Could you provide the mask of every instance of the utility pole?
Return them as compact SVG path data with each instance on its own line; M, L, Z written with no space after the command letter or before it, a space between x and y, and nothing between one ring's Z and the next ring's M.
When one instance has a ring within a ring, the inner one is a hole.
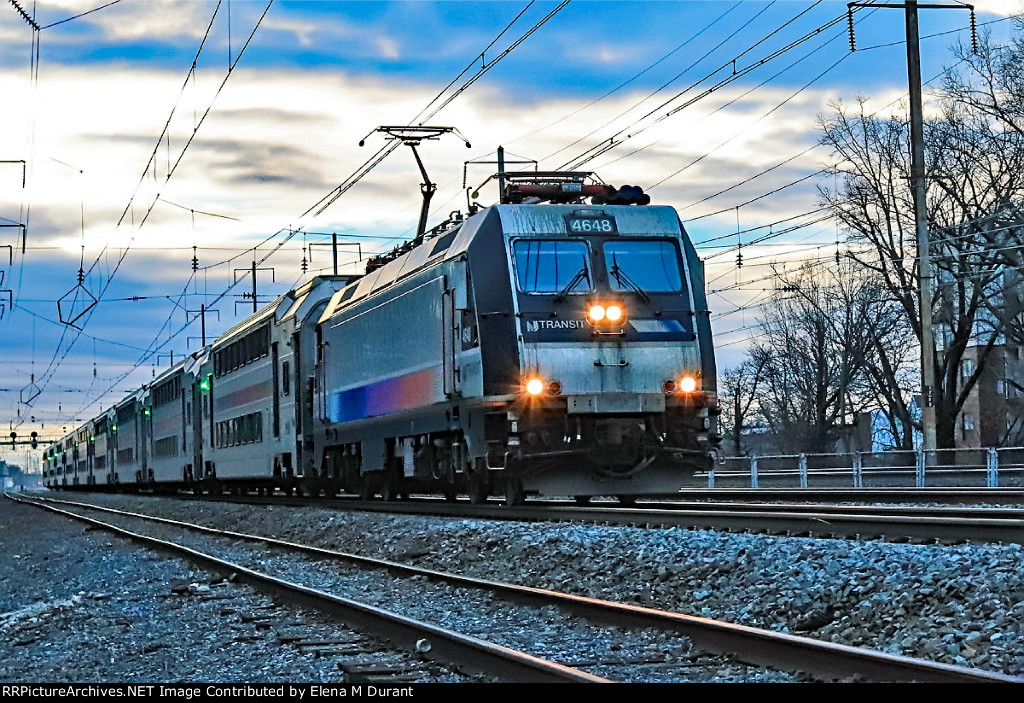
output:
M930 242L927 217L926 188L924 163L923 112L917 0L908 0L905 6L911 126L911 171L919 263L919 282L921 335L922 412L923 450L929 452L936 450L936 430L934 342L934 333L932 319L932 288L933 280L930 258Z
M254 259L250 267L243 269L238 268L234 269L234 279L237 283L239 279L239 273L242 272L251 277L252 287L252 293L242 293L242 298L249 298L251 295L254 314L258 311L257 285L257 271L270 271L272 276L272 281L276 280L274 279L274 267L257 268L257 263Z
M324 243L312 242L308 245L309 251L309 262L312 262L312 255L314 247L330 247L332 251L333 275L339 275L339 246L351 247L355 247L358 253L358 260L363 261L361 245L359 242L339 242L337 232L331 232L331 244ZM309 234L319 234L326 235L326 233L320 233L314 232ZM303 267L303 274L307 269Z
M206 317L208 313L216 314L218 322L220 319L219 310L206 308L205 304L201 304L200 310L187 310L185 314L193 316L188 318L189 322L197 318L201 319L201 337L198 338L201 340L201 348L205 348L207 344ZM197 337L187 337L187 344L190 344Z
M913 196L919 272L919 299L921 334L921 383L922 449L926 452L932 452L937 448L936 425L935 346L932 316L933 278L930 256L930 242L927 213L923 127L923 111L918 9L968 9L971 13L972 42L976 45L974 5L918 4L917 0L907 0L902 4L886 4L866 2L852 2L848 4L848 19L851 50L855 50L852 13L853 7L904 8L907 54L910 108L911 146L911 187Z

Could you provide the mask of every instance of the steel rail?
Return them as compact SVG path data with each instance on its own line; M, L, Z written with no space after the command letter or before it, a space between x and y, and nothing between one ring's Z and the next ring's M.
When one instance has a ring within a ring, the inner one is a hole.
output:
M1024 543L1024 519L1004 518L922 516L905 514L872 514L868 511L850 512L820 510L774 511L763 506L754 506L759 509L708 507L689 509L651 509L623 508L603 509L592 514L581 508L564 508L554 511L535 509L535 515L529 516L530 507L520 510L520 516L536 519L558 515L567 520L574 511L583 511L590 519L621 524L655 524L699 529L740 530L778 534L888 539L908 539L929 542Z
M883 505L851 505L831 503L791 502L784 503L725 501L673 501L656 502L645 506L662 510L703 511L723 510L780 512L818 515L822 513L880 517L890 516L940 518L1024 520L1024 508L994 507Z
M783 500L797 501L822 500L881 503L927 503L970 504L987 503L1003 505L1024 505L1024 488L941 488L935 487L913 488L883 488L879 487L859 488L831 488L827 487L791 488L736 488L722 487L718 488L682 488L672 499L719 501L739 500L754 501Z
M427 499L407 501L365 501L352 497L332 497L246 496L169 494L163 497L191 500L266 505L318 506L397 514L434 515L452 517L506 520L559 521L585 521L621 525L672 526L696 529L739 530L777 534L955 543L959 542L1024 544L1024 518L998 517L999 512L979 510L978 517L947 517L923 514L927 508L911 507L905 512L893 511L887 515L870 507L818 506L813 510L799 505L788 511L769 504L745 506L733 503L696 503L683 507L661 498L626 507L610 502L594 502L584 508L564 501L528 500L523 506L503 506L496 500L475 504Z
M320 557L346 561L364 566L443 581L458 586L495 591L515 600L546 605L556 604L580 616L616 626L659 629L684 635L706 650L721 654L733 654L749 664L802 672L819 678L837 680L859 677L886 682L900 681L965 683L978 682L1023 683L1024 679L978 669L950 665L761 629L694 616L531 587L479 579L263 536L222 530L180 521L83 503L38 498L43 501L62 503L156 522L215 535L255 541Z
M230 576L297 604L330 613L352 627L377 634L397 646L443 664L510 681L542 683L605 683L609 680L506 647L448 630L348 599L281 579L175 543L140 534L100 521L33 500L18 498L5 493L5 497L20 503L31 505L68 517L86 522L96 527L140 543L159 551L188 559L214 571ZM416 644L423 640L430 643L429 649Z
M905 513L872 514L870 508L829 510L827 505L813 510L802 507L787 511L766 505L736 506L694 504L685 508L666 508L664 503L648 503L626 507L590 505L584 508L541 501L529 501L522 506L510 507L493 503L478 505L416 502L411 503L375 501L346 504L365 511L411 514L432 514L450 516L513 520L583 521L622 525L672 526L696 529L741 530L778 534L924 541L1024 544L1024 517L982 517L984 510L976 517L947 517Z

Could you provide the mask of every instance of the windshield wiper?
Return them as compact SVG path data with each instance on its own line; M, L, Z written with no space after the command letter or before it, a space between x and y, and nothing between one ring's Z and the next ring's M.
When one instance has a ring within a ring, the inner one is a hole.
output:
M636 282L634 282L619 266L614 254L612 258L613 264L609 272L620 286L624 285L637 293L645 303L650 303L650 298Z
M578 285L585 280L589 283L589 272L585 261L581 268L574 276L556 295L554 299L556 302L563 299Z

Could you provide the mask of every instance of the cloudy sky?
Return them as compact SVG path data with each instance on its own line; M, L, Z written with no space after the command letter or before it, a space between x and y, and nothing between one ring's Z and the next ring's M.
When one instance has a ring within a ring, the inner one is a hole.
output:
M252 310L245 273L257 260L260 303L331 267L330 233L338 233L343 271L361 271L361 259L408 239L418 217L420 176L408 149L398 149L320 213L315 205L355 174L385 143L376 126L421 123L455 127L473 146L450 134L419 149L437 189L430 224L467 205L465 188L485 181L500 144L510 160L535 160L544 171L570 167L593 171L606 183L642 185L657 203L675 206L705 261L721 369L738 362L771 287L769 266L831 256L841 235L830 222L816 222L818 171L829 155L817 142L816 122L837 102L866 97L873 109L892 110L907 90L903 13L896 9L861 9L854 15L857 52L850 53L844 3L831 0L608 2L357 2L265 0L20 0L0 6L0 93L3 97L0 176L0 422L23 437L33 429L50 438L105 408L201 343L197 311L208 306L207 335L218 335ZM928 81L955 63L950 45L969 41L967 10L921 10L923 76ZM978 26L998 39L1009 37L1020 0L976 0ZM736 246L780 229L793 231L743 249L744 266L736 269ZM6 446L0 458L23 464L30 456ZM493 203L497 192L484 188L479 202Z

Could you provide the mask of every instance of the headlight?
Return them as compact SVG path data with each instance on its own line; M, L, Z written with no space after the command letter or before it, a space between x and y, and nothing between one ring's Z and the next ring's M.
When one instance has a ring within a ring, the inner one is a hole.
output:
M529 394L535 396L543 392L545 384L540 378L530 378L526 384L526 389Z
M679 382L679 387L682 392L688 393L692 392L696 389L697 385L696 379L690 376L683 376Z
M599 302L591 304L587 311L587 319L592 324L620 325L624 323L626 315L625 306L618 302Z

